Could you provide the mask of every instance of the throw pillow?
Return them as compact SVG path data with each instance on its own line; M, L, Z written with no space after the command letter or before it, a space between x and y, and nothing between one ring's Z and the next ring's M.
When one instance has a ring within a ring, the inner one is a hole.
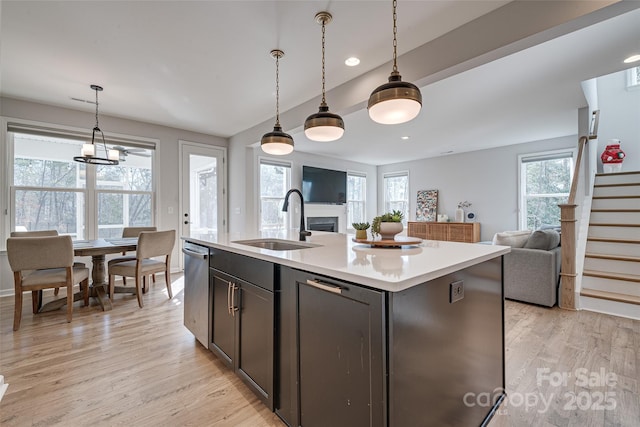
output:
M500 245L509 246L513 248L522 248L525 244L529 238L531 234L531 230L525 230L521 231L508 231L497 233L494 236L492 242L495 245Z
M557 231L551 229L539 230L534 231L528 239L523 248L536 249L549 250L553 249L559 245L560 239L560 235Z

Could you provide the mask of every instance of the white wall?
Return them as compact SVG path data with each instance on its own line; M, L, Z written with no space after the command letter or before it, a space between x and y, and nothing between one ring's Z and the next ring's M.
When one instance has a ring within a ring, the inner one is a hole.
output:
M258 228L259 216L257 203L259 191L259 183L257 174L260 158L265 158L292 163L291 178L291 188L302 189L302 166L304 165L336 170L366 173L367 179L367 216L372 218L376 208L377 179L376 166L369 165L352 161L321 156L295 151L291 155L281 156L269 156L264 153L259 146L238 147L241 143L232 143L229 152L229 180L230 184L229 195L230 216L229 227L229 232L256 232ZM344 211L344 207L325 205L305 204L305 211L306 216L323 213ZM292 225L297 229L299 222L298 198L292 198L291 202L295 212L292 219ZM341 231L345 231L341 225Z
M627 79L626 70L598 78L598 102L600 110L600 124L598 134L598 158L604 150L610 139L620 139L621 147L626 155L622 167L622 171L640 171L640 88L630 89L626 88ZM599 160L598 172L602 172L602 164Z
M181 230L179 213L183 211L179 206L179 187L178 165L179 161L178 140L183 140L224 147L228 146L228 139L147 123L100 115L100 126L106 132L157 139L159 143L156 149L158 172L156 208L155 217L157 227L162 230L171 229ZM0 116L13 119L21 119L80 128L91 129L95 123L94 111L83 112L8 98L0 98ZM6 258L6 253L1 253L0 258L0 296L13 293L13 277ZM180 241L177 239L172 258L172 269L177 270L180 264ZM8 187L5 181L6 164L2 162L2 191L8 193ZM169 207L173 208L173 214L168 213ZM9 207L2 205L2 212ZM4 145L1 151L6 152ZM90 262L89 258L84 262Z
M438 189L438 213L447 215L453 220L458 202L469 201L472 205L469 209L477 214L477 221L481 223L481 240L491 240L495 232L518 229L518 155L553 150L577 147L578 137L574 135L548 140L532 142L491 149L388 165L378 167L378 180L380 184L378 194L378 210L382 213L384 200L382 179L384 173L399 171L409 171L409 190L410 196L409 221L415 220L416 198L418 190Z

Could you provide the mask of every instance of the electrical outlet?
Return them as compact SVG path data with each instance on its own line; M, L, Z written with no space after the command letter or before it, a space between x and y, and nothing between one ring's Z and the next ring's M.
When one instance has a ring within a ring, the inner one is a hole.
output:
M450 303L453 303L458 301L464 298L464 285L463 281L458 281L450 283Z

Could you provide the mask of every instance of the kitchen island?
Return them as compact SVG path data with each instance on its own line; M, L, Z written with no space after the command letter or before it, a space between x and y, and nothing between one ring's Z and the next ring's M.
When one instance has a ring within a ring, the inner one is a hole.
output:
M289 425L316 426L337 425L362 426L474 426L486 424L504 396L504 333L501 258L510 251L508 247L435 241L424 241L418 245L393 248L374 248L354 242L351 235L316 232L304 242L297 242L297 233L273 236L305 247L291 250L274 250L252 246L260 236L232 235L193 235L184 239L210 248L209 331L209 348L224 361ZM185 293L189 284L185 276Z

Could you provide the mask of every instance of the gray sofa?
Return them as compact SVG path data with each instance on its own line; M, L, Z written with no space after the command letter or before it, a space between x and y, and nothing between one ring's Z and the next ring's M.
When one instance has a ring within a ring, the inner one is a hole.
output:
M523 247L518 247L521 243L516 242L510 253L504 256L504 296L509 299L551 307L557 303L557 297L560 274L561 260L560 235L554 230L538 230L530 234L524 243Z

